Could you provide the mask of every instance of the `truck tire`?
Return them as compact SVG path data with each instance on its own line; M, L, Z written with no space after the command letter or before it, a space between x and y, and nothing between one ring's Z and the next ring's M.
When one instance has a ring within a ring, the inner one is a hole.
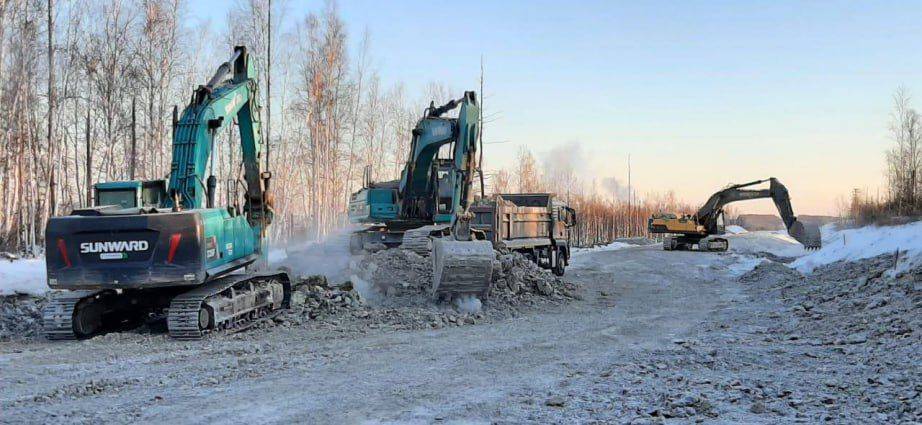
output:
M565 266L563 262L558 260L552 270L553 274L557 276L564 276L565 272Z
M552 268L552 272L557 276L563 276L565 273L565 263L562 252L557 249L555 257L555 263Z

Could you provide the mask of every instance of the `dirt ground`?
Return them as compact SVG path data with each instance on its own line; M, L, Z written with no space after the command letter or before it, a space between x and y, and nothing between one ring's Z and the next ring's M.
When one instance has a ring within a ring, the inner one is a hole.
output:
M582 285L581 298L560 304L538 304L516 316L468 325L425 330L364 329L332 326L266 328L195 342L176 342L162 334L120 333L78 342L17 341L0 343L0 423L97 423L101 422L184 423L614 423L702 422L741 423L817 422L852 423L920 421L919 321L908 323L910 340L901 332L891 348L907 359L900 364L872 349L876 332L831 342L810 334L811 326L791 327L791 321L822 320L800 314L805 310L784 274L764 270L740 280L730 273L735 259L728 254L665 252L654 246L585 253L577 256L566 278ZM910 281L910 291L922 290Z

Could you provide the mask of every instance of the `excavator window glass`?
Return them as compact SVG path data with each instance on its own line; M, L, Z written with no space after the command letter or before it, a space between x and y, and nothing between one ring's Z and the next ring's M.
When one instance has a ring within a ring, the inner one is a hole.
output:
M122 208L132 208L137 207L136 192L134 189L110 189L108 190L99 190L97 193L97 206L108 206L113 205Z
M147 208L154 207L159 207L166 194L165 182L162 180L158 180L154 181L143 182L142 195L142 206Z

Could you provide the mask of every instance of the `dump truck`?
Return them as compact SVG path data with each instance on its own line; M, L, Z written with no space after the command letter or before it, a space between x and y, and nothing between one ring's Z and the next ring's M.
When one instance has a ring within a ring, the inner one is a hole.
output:
M507 250L521 253L540 266L550 270L559 277L565 274L565 268L569 262L571 251L570 229L576 224L576 211L550 193L520 193L518 194L498 194L491 198L474 203L469 210L475 215L471 225L472 230L483 232L497 250Z

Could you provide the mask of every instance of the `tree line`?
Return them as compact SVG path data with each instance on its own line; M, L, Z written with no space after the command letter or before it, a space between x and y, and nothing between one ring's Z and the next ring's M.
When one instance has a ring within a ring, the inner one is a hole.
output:
M901 87L894 92L889 125L889 145L885 151L884 186L882 192L872 193L856 187L848 197L837 200L837 207L840 215L860 225L874 223L879 224L900 223L919 219L922 215L922 116L913 105L913 100L907 88Z
M564 152L578 150L578 146L564 146L550 153L541 162L527 147L520 147L512 167L497 170L490 175L490 194L525 192L550 192L566 202L577 211L577 224L571 234L577 246L592 246L610 243L618 238L652 237L647 230L647 220L653 213L693 213L696 208L678 199L672 190L662 194L652 192L639 197L633 188L626 187L617 178L591 179L581 178L577 172L584 158L569 156Z
M227 1L226 27L217 30L189 18L188 0L113 0L82 2L56 2L52 0L0 0L0 117L0 244L0 250L39 252L48 217L90 205L93 183L105 181L167 178L170 167L173 107L184 108L196 86L203 84L236 45L246 45L256 61L262 108L263 136L270 130L269 149L278 222L271 228L272 238L319 238L344 225L348 194L360 187L366 166L376 180L396 178L405 159L410 131L428 100L446 101L450 94L442 84L430 83L423 101L410 98L401 84L385 85L372 65L371 36L362 33L357 49L349 49L350 35L333 1L283 27L282 17L291 13L288 2L263 0ZM233 182L242 174L234 125L215 141L214 172L219 182L218 200L230 193Z

